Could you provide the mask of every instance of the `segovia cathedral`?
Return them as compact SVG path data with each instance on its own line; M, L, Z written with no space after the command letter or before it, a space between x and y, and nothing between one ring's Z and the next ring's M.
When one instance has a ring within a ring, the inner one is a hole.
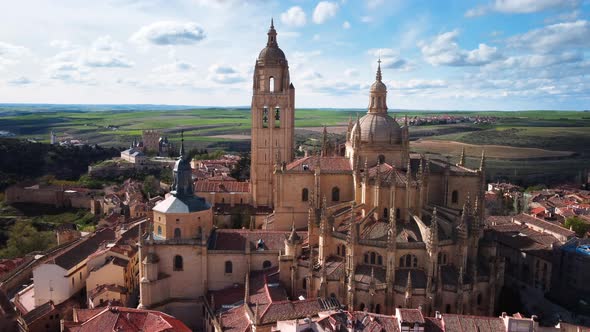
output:
M426 314L439 312L493 316L503 281L504 262L496 256L496 244L483 238L483 199L485 180L485 158L483 154L479 169L466 168L464 154L456 164L427 158L409 151L409 126L405 118L402 127L387 111L387 92L379 62L374 83L370 86L368 111L365 115L349 123L344 147L337 147L324 137L321 153L294 160L295 88L290 81L288 63L284 52L278 47L276 30L271 22L266 46L259 54L255 64L252 102L251 191L253 206L269 213L255 221L250 229L219 229L214 226L212 205L194 194L190 163L181 144L180 157L174 168L174 182L171 193L155 206L146 234L140 239L140 307L164 311L173 315L199 330L227 330L231 324L241 324L227 318L232 314L248 323L252 330L264 329L274 308L289 302L291 319L308 317L311 313L295 309L309 301L336 304L349 310L391 314L398 308L418 308Z

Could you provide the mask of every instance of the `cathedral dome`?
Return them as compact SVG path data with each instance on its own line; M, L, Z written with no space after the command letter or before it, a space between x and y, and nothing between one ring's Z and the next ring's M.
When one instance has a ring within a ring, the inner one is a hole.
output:
M385 113L367 113L366 115L359 119L358 123L354 125L352 130L353 140L357 138L353 136L358 134L357 126L360 126L360 141L366 143L400 143L402 135L401 133L401 129L397 121Z
M261 50L259 54L258 59L266 62L277 62L281 60L285 60L286 62L286 57L283 51L277 46L268 46Z
M387 87L386 86L382 81L376 81L371 85L370 90L371 92L375 92L380 91L385 92L387 91Z

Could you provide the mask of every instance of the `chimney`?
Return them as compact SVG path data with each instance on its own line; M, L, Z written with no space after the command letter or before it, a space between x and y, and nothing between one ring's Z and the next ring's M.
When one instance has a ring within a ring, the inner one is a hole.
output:
M507 316L507 312L502 312L501 315L502 318L506 318Z

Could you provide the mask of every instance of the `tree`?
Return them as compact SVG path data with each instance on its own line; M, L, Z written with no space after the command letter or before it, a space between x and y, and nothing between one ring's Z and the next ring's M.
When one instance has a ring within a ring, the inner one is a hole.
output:
M144 195L152 197L158 194L159 190L159 185L158 187L159 181L153 175L149 175L145 177L143 184L142 190L144 194Z
M250 154L248 153L244 153L240 154L240 159L237 164L235 168L231 171L230 176L239 180L245 180L250 178L250 161L251 163Z
M54 245L54 237L52 232L48 231L40 232L28 222L22 221L17 221L10 231L6 248L0 250L0 257L8 258L21 257L33 251L42 251L47 249Z
M576 234L579 237L584 237L590 230L590 224L585 222L580 218L576 216L574 216L566 219L564 226L569 229L571 228Z

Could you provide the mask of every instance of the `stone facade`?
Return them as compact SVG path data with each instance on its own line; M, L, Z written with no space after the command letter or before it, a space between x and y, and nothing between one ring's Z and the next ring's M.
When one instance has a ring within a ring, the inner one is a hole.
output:
M496 256L496 246L483 238L483 197L485 181L485 159L483 152L479 169L466 168L461 157L457 164L439 160L428 160L422 155L409 153L409 127L405 119L402 127L387 112L387 92L379 65L375 82L371 87L367 114L349 125L346 145L341 154L335 154L325 135L321 154L293 160L294 88L290 82L286 56L277 46L275 29L271 23L267 45L259 55L255 65L252 107L252 132L251 197L254 208L266 208L273 212L257 221L258 230L221 230L213 228L213 213L209 204L194 194L189 161L184 155L183 145L174 170L175 179L171 194L153 208L153 222L141 244L141 294L140 307L164 311L182 319L192 328L203 328L206 303L204 296L212 291L236 287L252 271L277 268L278 282L286 289L288 300L334 298L351 311L364 310L379 313L393 314L397 308L421 308L426 313L442 312L449 313L491 315L495 310L497 297L503 284L504 261ZM253 311L247 317L259 317Z
M251 174L253 206L273 206L272 196L273 182L272 170L277 161L285 161L289 162L293 160L294 142L294 104L295 88L290 82L288 62L283 52L278 46L276 37L277 33L272 23L268 33L267 46L259 53L254 70L252 103L251 110L252 114L251 145Z

